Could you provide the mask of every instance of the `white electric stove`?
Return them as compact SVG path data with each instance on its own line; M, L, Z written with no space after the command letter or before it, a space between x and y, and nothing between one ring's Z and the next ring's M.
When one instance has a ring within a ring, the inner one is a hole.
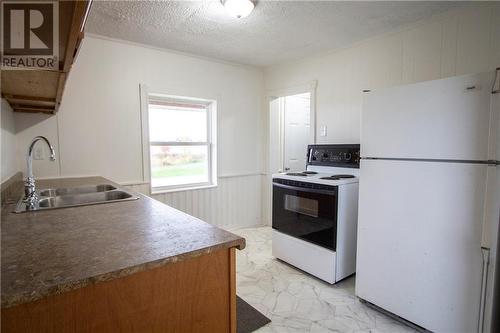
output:
M332 284L354 273L356 264L356 247L359 169L359 145L309 145L307 152L307 164L306 171L273 174L273 207L272 222L273 232L272 247L274 256L323 280Z

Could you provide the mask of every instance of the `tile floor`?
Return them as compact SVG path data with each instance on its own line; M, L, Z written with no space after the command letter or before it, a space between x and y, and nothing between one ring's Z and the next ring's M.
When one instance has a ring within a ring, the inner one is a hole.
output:
M354 295L354 277L349 278L335 285L330 285L320 280L274 258L271 254L271 227L258 227L233 230L233 232L247 238L247 247L242 251L237 251L237 294L273 321L255 333L264 333L275 332L279 333L298 332L340 332L344 333L359 332L396 333L416 332L415 330L396 321L376 311L361 303Z

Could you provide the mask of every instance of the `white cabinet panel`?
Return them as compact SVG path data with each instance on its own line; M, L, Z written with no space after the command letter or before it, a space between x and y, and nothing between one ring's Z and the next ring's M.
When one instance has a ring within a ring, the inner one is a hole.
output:
M493 73L484 73L476 75L456 77L391 88L366 94L363 107L361 133L361 155L365 157L410 158L477 160L487 160L490 107L490 91ZM471 86L476 86L474 90L466 90Z
M486 169L486 165L424 162L361 160L356 289L356 295L423 327L436 332L475 332L477 328L482 268L481 239Z

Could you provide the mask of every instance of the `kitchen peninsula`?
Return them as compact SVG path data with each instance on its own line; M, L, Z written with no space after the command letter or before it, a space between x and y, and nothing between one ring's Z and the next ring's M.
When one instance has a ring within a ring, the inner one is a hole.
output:
M235 249L245 248L245 239L211 225L144 195L136 194L140 199L127 201L14 214L15 201L8 201L2 206L1 237L2 244L1 263L2 332L26 332L34 329L38 332L101 332L123 331L202 332L236 332ZM102 184L118 185L102 177L38 180L39 188L55 188Z

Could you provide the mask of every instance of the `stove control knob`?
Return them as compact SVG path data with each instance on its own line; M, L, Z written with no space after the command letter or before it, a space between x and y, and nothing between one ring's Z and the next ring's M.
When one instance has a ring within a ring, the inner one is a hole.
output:
M322 157L326 159L327 157L328 159L328 155L326 152L322 154Z

